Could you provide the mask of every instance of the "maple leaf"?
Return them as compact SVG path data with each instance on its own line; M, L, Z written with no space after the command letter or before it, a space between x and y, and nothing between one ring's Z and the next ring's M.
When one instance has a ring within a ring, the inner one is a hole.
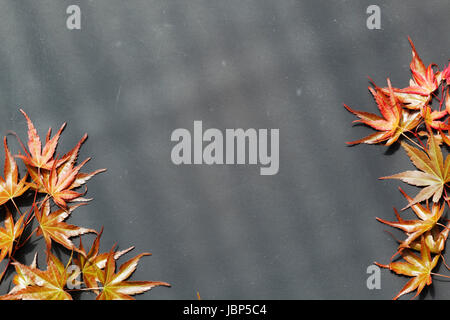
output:
M103 231L103 227L95 239L89 252L86 252L83 246L81 238L80 239L79 253L77 259L74 259L74 263L79 267L83 277L83 280L87 288L93 288L95 293L96 291L98 277L98 272L105 267L109 252L99 254L99 242ZM129 248L121 251L115 252L114 257L116 260L124 254L132 250L134 247Z
M7 295L0 297L4 300L73 300L70 294L64 290L67 283L68 277L67 266L65 267L53 254L49 253L47 264L47 270L43 271L36 268L35 264L31 266L27 266L16 262L13 263L19 276L19 287L13 288Z
M398 221L396 222L387 221L377 217L376 219L381 222L388 225L405 231L407 235L407 239L400 244L399 249L408 248L412 241L413 241L420 237L424 233L433 229L436 225L444 212L445 204L441 206L438 204L433 204L432 209L423 206L418 203L411 205L411 207L414 212L419 219L417 220L403 220L396 209L394 209ZM400 190L401 192L411 204L412 199L401 189Z
M26 273L22 272L22 268L15 266L16 273L13 278L13 283L16 285L10 290L9 295L16 293L21 290L29 286L33 285L33 283L31 279ZM35 253L32 263L28 268L35 269L37 268L37 253Z
M20 111L26 119L28 127L28 151L23 147L24 151L26 155L16 155L23 160L26 165L42 169L46 169L50 170L54 166L56 161L53 157L58 143L59 138L66 124L64 123L54 137L50 139L51 133L51 128L49 128L46 138L46 143L43 149L41 141L36 129L27 114L20 108Z
M383 88L382 92L389 96L393 94L406 108L416 110L421 109L429 103L432 97L431 95L439 86L442 78L442 74L439 71L435 73L433 69L433 63L426 67L419 56L411 39L408 37L412 50L412 59L410 63L410 69L412 74L412 78L410 81L410 86L402 89L394 88L391 90L388 88Z
M419 110L428 104L431 99L431 96L425 96L418 94L416 94L408 88L398 89L400 88L391 88L396 98L405 108L413 110ZM390 88L385 87L380 90L386 95L389 96L392 94L389 89Z
M47 251L50 251L52 240L62 245L68 249L80 252L78 248L74 245L70 239L72 237L81 235L87 233L96 233L96 230L84 228L65 223L64 221L71 213L73 210L86 203L81 203L68 208L67 210L60 209L51 213L50 212L50 203L47 199L42 205L41 211L35 207L35 216L39 224L39 229L37 233L38 236L42 234L46 243Z
M412 50L412 59L410 65L412 76L409 87L404 90L409 90L409 92L425 96L428 96L436 90L439 86L439 81L441 77L440 72L435 73L433 69L433 64L431 64L426 68L423 62L419 56L411 39L408 37Z
M135 270L140 259L144 256L151 255L148 253L143 253L122 264L117 273L115 273L116 265L115 259L114 257L116 252L112 251L108 254L105 269L98 272L98 278L103 286L101 293L97 296L96 300L135 300L130 296L145 292L157 286L171 286L167 283L158 281L125 281Z
M428 106L424 106L421 111L421 115L424 120L425 124L430 127L437 130L449 130L450 126L441 121L437 120L441 119L447 115L447 110L439 111L434 111Z
M19 181L18 168L16 162L13 157L8 148L6 137L4 137L5 160L4 169L4 179L0 176L0 205L5 203L10 200L23 194L29 187L25 182L27 177L26 175L22 180Z
M56 204L62 208L67 208L67 202L76 201L89 201L90 199L79 198L85 194L73 190L83 185L96 174L106 171L106 169L100 169L90 173L79 173L80 169L91 159L89 158L74 168L72 161L67 161L58 168L54 167L49 171L40 173L34 168L28 167L28 171L34 182L29 184L29 186L41 193L46 193L51 196Z
M439 130L441 140L448 146L450 146L450 137L444 134L442 130Z
M6 216L4 226L0 228L0 261L2 261L7 255L10 256L14 247L14 244L17 238L22 234L24 227L23 223L25 215L20 216L20 217L15 224L11 213L6 206Z
M409 184L421 187L425 187L415 196L407 207L419 202L432 198L433 202L438 202L441 198L446 183L450 182L450 157L447 156L444 164L442 152L433 134L429 134L428 146L425 152L409 145L409 144L402 142L402 145L412 162L420 171L407 171L386 177L382 177L379 179L398 179Z
M391 93L390 97L386 96L381 89L375 86L375 89L368 87L376 101L382 117L368 112L356 111L345 105L344 106L347 110L360 118L361 119L353 121L363 123L378 131L362 139L347 143L349 144L360 144L358 143L374 144L386 141L387 147L397 141L400 135L417 127L421 120L420 114L417 112L411 112L403 110L397 99L393 93L393 91L389 78L388 80L388 85Z
M58 176L64 176L70 172L75 171L74 167L76 163L81 146L87 138L87 134L85 134L80 140L74 148L65 155L59 161L58 167L56 171ZM99 169L92 172L88 173L77 172L74 179L69 188L74 189L84 185L84 184L94 176L99 173L106 171L106 169L102 168L104 169ZM83 165L78 166L81 168L86 162L90 160L90 157L84 161Z
M77 159L79 150L81 146L88 136L84 135L75 147L58 161L58 167L55 162L54 165L50 170L40 171L36 168L31 167L27 167L29 173L33 181L33 182L28 185L33 189L41 193L46 193L52 197L56 204L63 208L67 208L67 202L74 201L89 201L90 199L79 198L84 194L72 190L82 186L96 174L106 171L106 169L99 169L89 173L84 173L80 172L81 168L91 159L89 157L79 165L74 167Z
M428 231L423 235L426 245L430 250L431 253L436 254L440 254L444 250L447 239L449 234L450 228L450 223L446 223L448 224L440 232L438 226L435 227L429 231ZM409 247L414 250L419 251L421 250L421 242L418 238L411 243Z
M412 277L394 298L394 300L398 299L401 296L416 290L416 294L413 298L417 297L426 285L430 285L432 282L431 273L439 259L439 255L436 255L432 260L431 257L430 251L422 237L421 244L421 256L419 257L410 250L405 250L400 253L405 261L400 261L392 262L387 265L380 264L376 262L375 263L378 267L386 268L398 274Z
M77 167L62 171L58 174L57 168L54 166L48 175L43 180L43 184L47 194L51 196L56 204L63 208L67 208L67 202L72 201L82 196L84 194L72 190L72 185L75 180L78 173L81 168L89 159L87 159L79 165Z

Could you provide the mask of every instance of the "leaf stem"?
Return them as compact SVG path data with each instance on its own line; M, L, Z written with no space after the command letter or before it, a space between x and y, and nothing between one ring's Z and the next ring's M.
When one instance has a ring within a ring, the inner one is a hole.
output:
M406 138L412 143L417 146L423 150L425 150L425 148L420 145L413 140L404 133L402 132L401 134Z
M14 200L14 198L11 198L11 202L12 202L15 208L20 215L21 217L22 215L22 214L19 208Z
M78 291L88 291L99 290L103 290L103 287L97 287L93 288L80 288L68 289L64 290L67 292Z
M438 273L430 272L431 275L439 276L447 278L450 278L450 276L444 275Z
M443 257L442 252L440 255L443 261L444 266L449 270L450 270L450 268L446 263L444 256Z

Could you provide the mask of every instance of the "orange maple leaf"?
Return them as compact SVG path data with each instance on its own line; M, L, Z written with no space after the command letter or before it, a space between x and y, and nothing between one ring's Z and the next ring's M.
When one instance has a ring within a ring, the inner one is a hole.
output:
M14 247L15 242L18 237L20 237L24 229L24 225L23 223L25 215L20 216L20 217L15 224L11 213L6 206L6 217L4 223L4 227L0 227L0 261L2 261L7 255L10 256Z
M420 237L424 233L433 229L436 225L444 212L445 204L441 206L438 204L433 204L432 209L423 206L418 203L411 205L411 207L414 212L419 219L415 220L406 220L402 219L397 210L394 209L398 221L387 221L377 217L376 219L381 222L390 226L403 230L407 235L407 239L400 244L399 249L406 248L415 240ZM400 190L407 200L411 203L412 199L401 189Z
M12 282L16 285L10 290L11 291L7 294L10 295L19 291L29 286L33 285L33 283L29 276L26 273L22 272L22 268L15 266L16 272L14 276ZM37 253L35 253L32 263L28 268L35 269L37 268Z
M76 200L79 201L89 201L89 199L80 198L83 194L73 190L85 184L90 179L97 174L106 171L106 169L99 169L89 173L84 173L80 172L81 168L91 159L89 158L84 161L79 165L74 168L80 148L88 136L84 135L74 148L60 159L54 163L53 167L49 170L40 170L37 168L26 166L33 182L28 185L33 189L41 193L46 193L52 197L56 204L63 208L67 208L67 202Z
M405 250L400 253L405 261L401 261L391 262L390 264L386 265L375 262L377 266L388 269L398 274L413 277L401 290L394 298L394 300L398 299L401 296L411 292L417 289L417 291L414 297L418 296L425 286L426 285L430 285L432 282L431 274L439 259L439 255L434 256L433 260L431 258L430 251L422 237L421 244L421 257L419 257L410 250Z
M117 273L115 273L116 266L115 257L115 252L111 251L108 256L104 270L98 270L98 278L103 285L101 293L97 296L96 300L134 300L131 295L139 294L147 291L157 286L171 286L167 283L158 281L125 281L135 270L140 259L144 256L151 255L148 253L143 253L129 260L122 265Z
M447 156L444 164L444 161L442 152L433 134L429 134L428 146L425 151L420 150L406 143L402 142L402 145L412 162L420 171L407 171L389 176L379 178L382 179L398 179L402 181L415 186L424 187L411 201L409 205L410 206L416 203L432 198L433 202L437 202L441 199L445 185L450 182L450 157Z
M412 74L412 78L408 87L400 89L394 87L391 93L388 87L381 90L387 95L391 95L393 93L398 100L407 108L416 110L428 105L432 97L432 93L437 90L444 75L439 72L440 71L434 72L433 68L434 64L430 64L427 68L419 56L411 39L408 37L412 50L412 59L410 63L410 69Z
M99 242L103 231L103 227L95 239L89 252L86 252L83 246L81 238L80 239L79 253L77 258L73 262L79 267L83 277L83 280L87 288L93 288L95 293L96 291L98 276L98 272L105 267L109 253L108 252L99 254ZM116 260L127 252L131 251L134 247L129 248L121 251L115 252L114 257Z
M35 261L32 266L23 265L18 262L13 263L19 276L16 280L19 284L19 286L12 289L8 294L1 297L2 300L72 300L71 296L65 289L69 275L67 271L68 264L66 268L53 254L49 253L49 258L47 261L47 270L43 271L36 268Z
M421 115L424 121L427 126L437 130L449 130L450 126L442 121L438 121L447 115L447 110L439 111L434 111L428 106L424 106L421 110Z
M41 169L50 169L54 166L56 161L53 157L58 143L59 138L66 124L64 123L54 137L50 139L51 133L51 128L49 128L46 138L46 144L43 149L41 141L36 129L27 114L20 108L20 112L23 114L27 121L28 129L28 152L24 146L23 148L26 155L17 154L17 157L21 158L26 165L34 167Z
M29 184L31 188L36 190L41 193L46 193L51 196L56 204L62 208L67 208L67 202L75 201L89 201L90 199L79 198L85 194L73 190L85 184L92 177L97 174L105 171L107 169L100 169L90 173L80 173L81 168L91 159L89 157L79 165L73 168L73 163L70 159L63 163L59 168L53 167L50 171L46 171L39 173L36 168L28 167L28 171L32 178L33 182Z
M449 235L450 227L450 222L440 231L438 226L435 227L425 233L424 233L423 237L427 246L430 250L431 253L436 254L440 254L444 250L447 239ZM409 247L414 250L419 251L421 250L421 241L417 239L410 243Z
M5 203L10 200L23 194L29 187L26 182L27 175L19 181L19 177L17 164L13 157L8 148L6 137L4 139L5 158L4 171L4 179L0 176L0 205Z
M71 213L73 210L86 203L81 203L68 208L67 210L60 209L50 213L50 203L47 199L42 205L41 211L35 207L35 216L39 224L37 235L41 235L42 234L46 243L47 251L50 252L52 240L62 245L68 249L82 253L72 242L69 238L88 233L98 233L94 230L76 226L65 223L64 221Z
M427 96L431 95L439 86L441 76L439 72L435 73L433 69L433 64L431 64L426 68L423 62L419 56L411 39L408 37L412 50L412 59L410 65L412 76L409 87L405 89L412 93Z
M347 110L360 118L361 119L353 121L363 123L378 131L362 139L350 142L347 144L360 144L358 143L374 144L386 141L386 145L391 145L405 132L412 130L420 123L421 119L419 112L410 112L403 109L393 93L391 84L388 78L388 85L391 92L390 97L386 96L381 89L375 86L375 89L368 87L375 99L382 117L368 112L356 111L345 105L344 106Z

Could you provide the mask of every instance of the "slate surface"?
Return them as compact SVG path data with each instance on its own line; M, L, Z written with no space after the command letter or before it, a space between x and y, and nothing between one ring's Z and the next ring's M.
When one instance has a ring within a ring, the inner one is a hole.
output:
M135 244L136 252L149 251L153 256L142 259L133 280L163 280L171 283L173 288L158 288L137 298L142 299L195 299L197 290L206 299L391 299L407 280L382 271L381 290L368 290L366 269L374 261L387 262L396 244L374 217L393 218L392 206L402 207L404 202L394 181L378 181L378 177L411 168L404 151L377 146L346 147L345 142L367 135L371 130L360 126L352 127L353 116L341 107L344 102L357 109L375 111L376 107L367 89L369 76L382 85L389 76L396 87L406 86L409 79L410 48L406 36L411 36L424 62L445 65L450 55L448 1L371 1L165 0L143 1L96 0L88 1L0 1L0 133L15 130L25 140L25 121L18 111L19 106L27 111L43 137L49 125L56 129L64 121L68 122L59 151L64 153L87 131L90 137L82 150L81 157L93 156L89 169L106 167L109 171L89 181L89 194L96 200L74 214L69 222L97 229L105 227L101 248L107 251L116 241L122 249ZM280 128L280 172L274 176L261 176L256 166L175 166L170 159L171 148L170 133L177 128L192 128L194 120L202 120L205 128ZM82 11L82 30L69 32L66 27L66 7L71 4L78 4ZM382 30L368 30L366 9L372 3L381 7ZM445 281L435 281L433 289L425 291L423 298L450 298L450 287ZM23 258L30 263L34 251L43 249L39 241ZM17 147L11 136L10 145Z

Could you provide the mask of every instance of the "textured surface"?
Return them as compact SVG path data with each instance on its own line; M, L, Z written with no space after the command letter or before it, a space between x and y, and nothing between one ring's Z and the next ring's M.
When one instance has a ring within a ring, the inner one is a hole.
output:
M25 121L18 111L19 106L26 110L42 134L50 126L55 128L65 121L69 124L62 137L60 153L66 151L86 132L90 135L81 156L93 155L89 168L107 167L109 171L89 181L89 194L96 200L75 214L69 221L91 228L105 227L101 248L106 251L117 241L121 248L134 244L139 252L149 251L154 254L140 263L134 279L168 281L173 288L158 288L138 297L142 299L195 299L197 290L204 299L391 299L408 280L382 271L381 290L367 290L365 269L375 260L386 264L396 244L374 217L393 218L392 206L402 207L404 202L394 181L377 181L378 177L402 171L412 167L403 151L377 146L346 147L345 142L362 137L371 130L360 126L351 128L353 116L344 110L342 102L361 110L374 111L376 107L367 89L369 76L382 85L388 76L396 86L406 86L409 78L410 49L406 36L411 36L424 62L444 64L450 56L448 1L378 1L382 15L381 30L367 30L366 9L371 1L217 0L177 0L7 1L1 0L0 8L0 127L4 135L10 128L25 137ZM171 148L170 133L178 127L192 129L193 120L202 120L205 128L280 128L280 172L274 176L260 176L256 166L174 166L170 159ZM66 30L66 6L77 3L82 9L82 31ZM423 297L450 298L450 284L437 280L432 290L426 290ZM24 256L30 262L31 252Z

